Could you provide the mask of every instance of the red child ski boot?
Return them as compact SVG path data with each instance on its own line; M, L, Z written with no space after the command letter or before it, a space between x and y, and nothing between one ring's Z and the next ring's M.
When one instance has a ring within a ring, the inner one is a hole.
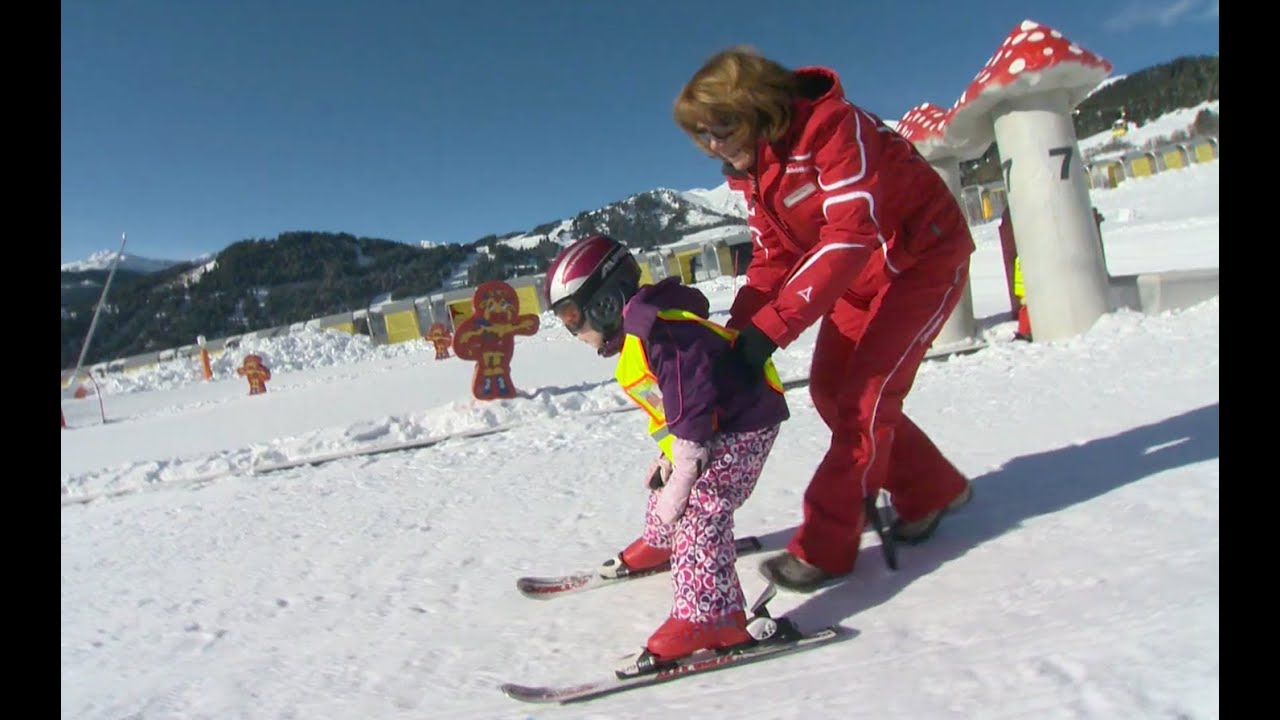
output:
M664 569L670 560L671 548L657 548L648 544L643 538L639 538L626 547L619 555L604 562L600 569L600 574L606 578L619 578L638 573L658 569Z
M704 649L721 649L751 643L755 641L747 629L746 615L742 609L725 616L698 622L670 617L651 635L646 644L646 649L659 662L682 658Z

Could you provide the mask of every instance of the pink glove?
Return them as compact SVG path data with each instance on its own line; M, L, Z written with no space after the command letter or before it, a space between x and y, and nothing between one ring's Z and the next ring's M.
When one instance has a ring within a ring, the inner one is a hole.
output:
M649 466L645 474L645 485L648 490L657 490L666 484L673 470L672 462L666 458L666 454L661 452Z
M676 437L672 445L673 464L674 468L662 490L655 506L655 512L660 520L667 525L672 524L684 513L693 484L710 464L710 453L707 446Z

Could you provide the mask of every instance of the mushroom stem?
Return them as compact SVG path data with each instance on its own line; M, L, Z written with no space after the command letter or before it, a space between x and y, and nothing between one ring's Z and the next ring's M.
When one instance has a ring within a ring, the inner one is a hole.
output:
M963 343L972 343L977 336L977 332L971 287L970 283L966 281L959 302L934 340L931 347L941 349ZM958 202L961 202L961 172L958 158L954 156L943 156L928 160L930 164L941 177Z
M1099 317L1110 310L1108 280L1092 216L1086 174L1071 121L1069 96L1066 90L1050 90L1004 100L993 108L994 130L1004 169L1008 202L1026 290L1026 300L1035 340L1051 340L1078 335L1088 330Z
M960 200L961 196L961 172L958 158L954 156L943 156L929 160L929 163L942 178L954 197Z

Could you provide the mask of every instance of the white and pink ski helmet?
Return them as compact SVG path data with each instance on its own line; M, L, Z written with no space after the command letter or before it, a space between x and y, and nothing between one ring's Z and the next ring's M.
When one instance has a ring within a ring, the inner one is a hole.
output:
M551 262L545 278L545 294L547 302L571 332L577 333L587 320L607 338L613 338L621 328L622 308L638 288L640 276L639 265L626 246L605 235L592 235L565 247Z

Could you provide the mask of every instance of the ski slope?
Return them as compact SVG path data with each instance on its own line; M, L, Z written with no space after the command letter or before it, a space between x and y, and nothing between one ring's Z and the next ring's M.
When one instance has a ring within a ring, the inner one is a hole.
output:
M906 410L974 481L975 499L923 546L900 548L900 571L886 570L872 532L850 580L810 596L781 593L770 607L808 628L839 623L858 633L850 642L576 705L531 707L502 696L500 683L553 684L589 679L639 647L670 609L667 578L657 577L547 602L522 598L513 585L519 575L557 573L597 564L635 537L641 526L643 469L653 454L641 420L611 384L612 366L545 319L537 336L518 339L512 372L523 398L480 404L469 397L470 363L436 360L427 342L380 348L328 334L256 348L276 371L265 395L248 396L245 382L219 365L211 384L171 367L105 383L101 422L97 397L62 402L73 428L61 433L61 717L81 720L168 719L648 718L660 715L717 718L1219 718L1219 300L1155 317L1122 311L1103 317L1086 335L1054 343L1013 343L995 225L977 226L972 281L976 312L989 348L923 365ZM1218 266L1218 162L1094 190L1112 274ZM803 388L787 392L792 411L753 496L737 515L737 530L780 550L797 524L804 486L825 450L827 433ZM784 378L805 375L812 331L777 356ZM458 432L503 430L394 452L362 453ZM754 567L768 552L740 560L738 569L749 598L764 586ZM702 284L717 311L728 308L734 284L724 279ZM264 473L264 465L345 454L350 457Z

